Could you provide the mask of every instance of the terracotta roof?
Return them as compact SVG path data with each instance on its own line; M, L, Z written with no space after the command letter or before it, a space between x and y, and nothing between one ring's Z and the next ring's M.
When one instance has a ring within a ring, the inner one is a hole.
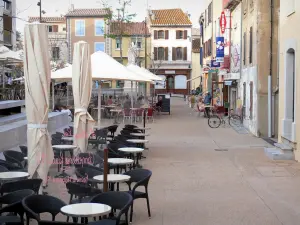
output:
M122 30L123 30L125 35L132 35L130 36L139 35L146 35L144 34L150 35L148 27L147 26L145 31L145 23L143 22L132 22L130 23L123 23ZM111 34L116 35L120 34L120 31L121 27L119 22L113 22L111 25L110 30Z
M65 17L61 17L63 16L59 17L42 17L42 21L48 23L64 23L65 21ZM39 22L40 20L40 18L38 17L29 17L28 21L31 23L34 22Z
M200 53L200 39L193 39L192 42L192 52L196 53Z
M188 26L192 25L192 23L189 18L182 10L183 9L166 9L162 10L150 10L150 14L152 13L152 17L151 15L149 15L152 27L153 26L161 26L165 25L169 26L180 25L184 25Z
M69 11L66 15L66 17L84 17L82 16L90 17L94 16L97 17L102 17L108 14L108 10L106 9L96 8L94 9L75 9L71 11Z

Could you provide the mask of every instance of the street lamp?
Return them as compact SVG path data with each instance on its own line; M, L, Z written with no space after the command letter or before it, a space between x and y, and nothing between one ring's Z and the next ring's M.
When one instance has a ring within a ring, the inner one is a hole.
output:
M42 14L46 14L47 13L43 10L42 9L42 0L40 0L37 4L38 7L39 5L40 11L39 9L40 13L39 20L41 24L42 22Z

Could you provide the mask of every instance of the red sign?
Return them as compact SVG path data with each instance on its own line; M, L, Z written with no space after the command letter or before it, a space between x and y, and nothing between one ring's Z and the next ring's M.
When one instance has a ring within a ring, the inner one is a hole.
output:
M226 17L224 11L223 11L220 18L220 25L221 33L224 34L226 29Z

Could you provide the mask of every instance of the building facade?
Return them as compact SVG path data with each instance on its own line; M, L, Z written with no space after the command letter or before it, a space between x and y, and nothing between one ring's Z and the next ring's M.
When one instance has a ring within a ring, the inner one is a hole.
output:
M185 13L180 9L166 9L164 10L149 10L147 22L151 35L151 57L152 61L150 69L152 72L164 78L165 82L165 86L157 85L155 88L157 93L189 94L190 89L188 81L191 75L191 67L192 61L191 57L192 47L192 24L187 13Z
M199 86L201 91L202 75L201 77L202 69L200 63L200 38L197 37L197 35L195 39L193 36L192 45L192 72L190 82L190 86L191 90L196 90Z
M0 11L0 15L2 18L0 22L0 28L2 32L0 32L0 43L5 46L12 50L14 50L16 46L16 18L13 17L13 15L16 15L16 0L2 0L1 3Z
M68 45L67 38L66 25L66 21L65 17L60 16L62 17L42 17L42 23L47 25L48 33L49 46L49 50L52 62L61 63L66 63L68 60ZM38 22L40 21L40 17L29 17L29 21L30 23L34 22Z
M298 162L300 159L300 145L300 113L300 100L299 96L300 86L298 74L300 70L300 65L297 63L300 43L300 38L298 34L297 25L300 18L300 2L296 0L290 0L286 1L280 0L280 26L279 30L280 34L279 44L280 49L279 62L279 102L278 106L279 110L278 127L278 136L279 142L290 145L294 150L295 158Z
M108 33L108 26L106 26L105 19L108 14L109 13L107 9L76 9L72 8L65 16L66 17L67 31L67 39L69 47L68 58L69 63L73 62L72 61L73 49L75 43L79 41L83 41L87 42L90 46L90 50L91 54L98 51L103 51L109 54L110 44L109 40L105 37L105 33Z

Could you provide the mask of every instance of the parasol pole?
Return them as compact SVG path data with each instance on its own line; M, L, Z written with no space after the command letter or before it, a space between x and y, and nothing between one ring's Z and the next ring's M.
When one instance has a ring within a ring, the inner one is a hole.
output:
M101 116L101 81L99 86L98 84L98 127L100 130Z
M131 124L133 124L133 109L134 105L133 104L133 81L131 81Z
M54 103L55 99L55 92L54 88L55 84L55 80L52 80L52 110L54 110L55 102Z
M107 174L108 174L108 150L106 147L104 150L104 166L103 181L103 191L106 192L108 191Z

